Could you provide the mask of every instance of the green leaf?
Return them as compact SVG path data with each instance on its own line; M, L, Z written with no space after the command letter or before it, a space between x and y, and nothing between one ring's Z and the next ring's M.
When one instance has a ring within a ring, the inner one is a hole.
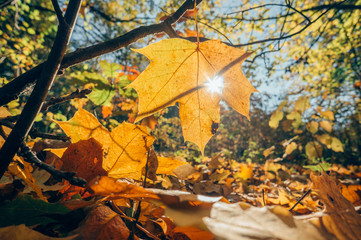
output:
M307 165L303 167L306 168L313 170L312 171L322 172L323 171L327 171L332 165L332 164L325 162L315 165Z
M17 225L24 224L28 226L39 225L46 225L50 223L56 222L57 221L50 217L50 214L65 214L70 212L70 209L63 205L59 203L48 203L42 200L33 198L29 195L19 195L16 199L12 201L0 206L1 217L0 220L0 227L3 227L11 225Z
M113 88L109 86L108 89L100 89L96 88L92 90L92 91L88 96L88 97L94 104L99 105L109 106L111 105L111 101L115 94L115 92Z
M122 70L122 66L120 64L114 63L110 63L106 60L102 60L98 62L102 71L102 74L106 77L115 78L118 72Z

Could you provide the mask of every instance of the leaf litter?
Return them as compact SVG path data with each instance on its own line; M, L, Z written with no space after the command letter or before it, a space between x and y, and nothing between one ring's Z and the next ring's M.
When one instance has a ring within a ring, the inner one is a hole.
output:
M157 123L145 123L141 126L124 122L111 131L107 130L90 112L81 109L67 122L56 121L72 142L66 149L58 150L56 143L35 151L47 150L60 154L44 160L52 163L59 170L75 171L80 176L88 180L88 184L83 188L72 186L65 181L59 185L51 176L41 178L19 156L13 170L8 171L1 181L0 190L0 208L5 220L1 222L0 236L11 236L14 240L29 233L29 239L52 239L49 237L65 237L81 239L263 239L358 239L360 235L360 217L355 208L361 205L361 199L359 179L361 172L360 167L351 166L347 168L336 165L329 166L329 176L324 172L318 177L312 170L293 165L282 164L274 160L267 160L263 166L253 163L242 163L222 157L221 153L212 158L203 157L201 164L192 165L184 161L157 155L152 149L154 138L148 131L147 126L151 128ZM256 91L240 71L242 62L250 55L246 51L232 48L214 40L196 44L180 39L165 40L136 51L147 56L151 61L149 67L129 86L136 89L140 97L137 121L177 102L180 107L182 126L185 139L196 143L202 152L207 142L217 130L219 122L219 101L223 99L241 114L248 116L250 94ZM205 89L208 81L218 77L224 78L224 85L219 93L210 93ZM342 150L337 141L329 141L323 136L319 137L330 142L329 149ZM17 179L21 179L32 189L26 194ZM287 146L288 155L295 149L291 141ZM311 155L319 149L308 147L308 154ZM333 116L326 110L323 115L332 120ZM323 123L321 127L327 130L333 127ZM1 115L9 115L1 108ZM280 121L276 115L274 126ZM0 146L5 141L0 136ZM269 155L273 148L263 154ZM317 126L308 126L311 130Z

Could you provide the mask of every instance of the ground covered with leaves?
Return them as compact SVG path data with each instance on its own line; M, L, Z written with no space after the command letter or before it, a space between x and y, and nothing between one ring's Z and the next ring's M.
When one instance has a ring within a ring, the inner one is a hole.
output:
M50 239L54 238L73 239L213 239L218 238L233 239L358 239L361 233L361 219L358 212L361 204L360 166L318 165L306 168L281 162L276 159L269 159L263 164L240 162L225 157L220 153L211 158L203 157L201 163L191 164L181 158L157 156L152 147L154 137L149 134L146 127L127 123L122 124L110 131L102 126L93 115L84 110L79 110L72 119L66 122L57 122L67 135L71 137L73 143L50 140L27 143L35 155L54 167L56 171L76 172L76 177L72 176L69 181L57 181L55 177L43 169L34 167L20 156L16 157L1 180L0 195L0 210L2 214L0 234L0 239ZM88 183L80 188L82 183L80 179ZM3 117L8 113L2 108ZM1 144L5 141L1 138Z

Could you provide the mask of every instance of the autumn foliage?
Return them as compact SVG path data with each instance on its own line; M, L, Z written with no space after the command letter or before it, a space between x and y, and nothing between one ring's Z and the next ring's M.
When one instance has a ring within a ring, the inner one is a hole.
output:
M307 1L254 5L248 1L241 2L239 9L225 5L230 12L224 13L221 2L185 0L182 4L169 2L161 9L154 1L91 1L71 0L66 3L28 0L23 2L6 1L0 4L0 53L5 54L0 59L0 165L4 172L0 179L0 239L175 239L201 240L206 239L359 239L361 235L360 133L360 75L359 52L361 48L360 5L354 2L314 3ZM280 77L286 86L283 93L272 97L267 91L276 79ZM280 7L281 11L277 15L272 7ZM30 98L23 93L33 90ZM257 41L266 32L270 35ZM87 48L78 42L90 44Z

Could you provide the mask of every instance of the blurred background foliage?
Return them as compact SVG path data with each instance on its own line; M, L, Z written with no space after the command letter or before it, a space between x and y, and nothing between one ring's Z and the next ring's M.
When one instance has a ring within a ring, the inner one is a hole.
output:
M243 70L254 86L261 91L251 97L250 121L221 103L221 123L216 134L207 145L205 155L211 156L222 152L225 156L240 161L262 162L268 159L275 159L304 165L322 162L350 164L361 164L361 87L361 0L339 1L311 1L307 0L266 2L258 1L221 1L211 0L201 3L198 14L200 35L210 39L220 39L225 42L243 47L255 53L244 63ZM66 120L72 117L77 108L82 107L93 113L107 128L113 128L123 121L134 122L137 109L137 92L126 86L135 79L148 64L147 59L133 52L128 47L67 69L64 74L58 77L49 94L49 98L68 94L78 89L89 88L93 90L88 99L80 99L54 106L37 117L35 127L41 131L63 134L51 120ZM54 39L57 27L56 16L50 1L38 0L13 1L0 9L0 86L45 60ZM116 0L96 1L83 1L81 13L72 37L69 52L102 41L108 40L125 33L137 27L162 21L179 7L182 1L131 0L127 1ZM191 143L184 143L176 106L161 111L154 116L144 119L140 124L148 126L157 140L154 145L157 152L164 155L181 156L196 162L201 159L200 151ZM195 37L194 11L189 11L173 26L180 37ZM164 34L157 34L134 43L131 48L139 48L168 37ZM19 114L28 96L26 92L19 99L8 104L7 108L14 114ZM60 5L65 9L68 3L60 0Z

